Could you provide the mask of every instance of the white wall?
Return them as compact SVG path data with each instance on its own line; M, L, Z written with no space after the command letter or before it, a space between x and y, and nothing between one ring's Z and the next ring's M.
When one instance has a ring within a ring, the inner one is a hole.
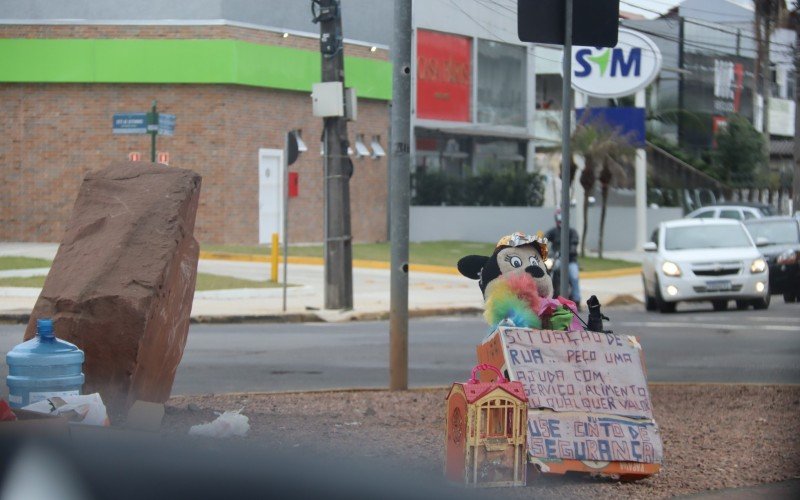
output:
M410 238L411 242L446 240L455 240L485 242L495 242L501 237L516 231L520 231L530 234L540 231L545 232L554 225L554 209L549 207L446 207L412 206L410 213ZM607 213L604 248L608 251L629 251L635 249L635 207L609 207ZM647 238L660 222L679 218L683 215L681 208L648 209ZM592 207L589 211L589 222L587 244L587 250L596 250L599 231L600 207ZM574 210L571 210L571 221L575 220ZM576 228L580 234L581 228Z

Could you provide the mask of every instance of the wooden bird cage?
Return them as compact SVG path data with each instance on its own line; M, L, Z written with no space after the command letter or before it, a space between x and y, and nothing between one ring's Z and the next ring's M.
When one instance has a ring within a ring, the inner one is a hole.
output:
M524 486L526 482L526 461L527 400L521 383L506 381L495 367L488 365L480 365L473 369L472 378L464 383L454 383L446 399L445 462L444 472L447 479L470 487L491 487ZM482 383L475 378L479 370L495 370L498 376L496 382Z

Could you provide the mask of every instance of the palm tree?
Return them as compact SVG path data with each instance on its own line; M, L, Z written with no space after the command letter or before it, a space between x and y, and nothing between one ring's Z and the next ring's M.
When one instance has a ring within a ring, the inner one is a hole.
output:
M585 246L588 229L588 214L589 198L594 189L595 183L599 179L601 184L602 202L599 243L598 247L599 257L602 258L604 229L608 194L611 181L616 178L623 183L625 178L625 172L616 159L634 151L630 137L621 134L615 129L599 121L579 123L572 136L573 150L584 157L585 165L580 178L581 185L584 189L583 222L581 241L581 256L585 258Z
M625 170L616 159L628 154L633 149L628 142L624 141L616 145L617 150L605 157L603 161L603 166L600 173L599 178L601 185L601 198L602 202L600 226L598 242L598 258L603 259L604 237L604 231L606 218L608 194L611 181L616 178L619 183L624 183L626 178Z
M598 133L596 128L581 123L577 125L572 137L572 148L575 153L581 154L584 158L584 166L579 180L584 192L583 215L583 224L581 238L581 257L585 257L585 245L588 228L588 210L590 194L593 192L597 176L596 167L596 156L593 152L597 139Z

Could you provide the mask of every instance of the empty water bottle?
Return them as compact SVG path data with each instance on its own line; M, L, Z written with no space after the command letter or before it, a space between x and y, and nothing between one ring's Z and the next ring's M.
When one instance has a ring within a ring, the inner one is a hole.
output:
M37 324L37 332L35 337L14 347L6 356L9 373L7 380L9 391L9 403L14 408L20 408L32 403L57 396L79 395L84 381L82 366L85 354L74 344L57 339L54 334L52 319L38 319Z

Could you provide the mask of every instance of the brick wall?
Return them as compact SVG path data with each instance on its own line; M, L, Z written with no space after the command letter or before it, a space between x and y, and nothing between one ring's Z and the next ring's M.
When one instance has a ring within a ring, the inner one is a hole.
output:
M111 135L113 113L147 111L153 99L157 99L159 111L176 115L175 136L159 136L157 150L170 153L170 166L193 169L204 177L195 235L201 243L228 244L252 244L258 241L258 153L260 148L282 149L285 131L299 128L309 149L289 170L299 173L300 196L290 200L289 225L290 242L319 242L323 235L322 164L319 148L323 120L313 117L308 93L230 85L49 84L0 84L0 222L0 241L60 241L83 175L137 151L149 160L150 138L145 135ZM0 38L38 37L45 38L119 38L136 37L234 38L273 44L281 43L316 50L318 41L255 30L229 27L5 26L0 27ZM355 173L350 183L353 240L358 241L382 241L386 239L387 159L353 158ZM358 134L364 134L368 143L373 134L381 134L381 143L387 149L389 111L386 101L360 99L358 121L347 124L351 144ZM347 46L346 54L386 59L385 51L370 52L368 48Z

